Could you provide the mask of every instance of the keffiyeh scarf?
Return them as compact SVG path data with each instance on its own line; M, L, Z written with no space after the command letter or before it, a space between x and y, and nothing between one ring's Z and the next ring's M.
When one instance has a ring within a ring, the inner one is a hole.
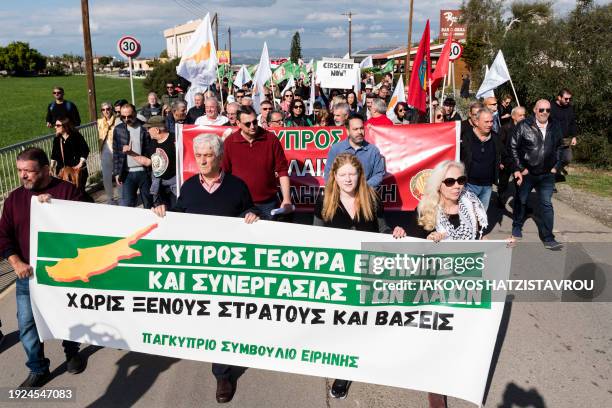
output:
M446 233L447 237L444 240L470 240L481 239L484 231L487 228L488 224L486 211L477 196L468 191L464 190L459 197L459 211L460 225L455 228L439 205L438 210L438 214L437 218L436 231Z

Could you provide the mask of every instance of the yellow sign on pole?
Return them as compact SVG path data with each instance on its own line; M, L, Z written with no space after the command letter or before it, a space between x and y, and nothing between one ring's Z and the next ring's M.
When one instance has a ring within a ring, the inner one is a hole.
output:
M229 50L217 50L217 55L218 63L221 64L231 64L230 58L230 54Z

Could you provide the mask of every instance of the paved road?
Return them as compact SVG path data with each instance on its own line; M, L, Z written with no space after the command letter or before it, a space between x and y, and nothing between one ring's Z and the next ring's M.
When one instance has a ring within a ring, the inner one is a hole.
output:
M494 357L490 378L490 386L485 407L612 407L612 303L513 302L507 304L498 339L498 351ZM47 387L74 387L78 399L73 403L44 403L45 407L199 407L218 406L214 400L215 384L209 364L84 345L83 355L88 356L88 369L80 375L66 374L59 340L46 343L46 351L52 362L53 378ZM328 398L329 379L250 369L238 380L238 392L229 407L427 407L425 393L360 383L353 384L348 399L341 401ZM582 242L557 253L546 252L538 243L536 227L532 221L527 222L522 255L512 260L514 268L563 275L568 269L548 267L561 259L576 263L611 264L612 230L556 201L556 230L558 240ZM15 316L14 287L0 293L0 310L7 338L0 350L0 387L16 386L25 378L24 354L18 339ZM490 235L494 238L507 237L510 232L510 218L494 210L491 217L500 220ZM449 407L473 407L470 403L449 397ZM37 406L31 403L0 403L0 407ZM406 367L408 371L419 367Z

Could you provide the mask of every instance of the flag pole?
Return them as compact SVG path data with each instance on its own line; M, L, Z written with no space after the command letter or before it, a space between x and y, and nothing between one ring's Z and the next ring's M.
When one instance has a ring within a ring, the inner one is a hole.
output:
M432 101L431 84L431 77L428 81L429 93L429 114L430 118L429 119L431 124L433 121L433 112L432 107L433 109Z
M219 82L220 99L221 105L221 111L223 111L224 110L223 97L222 81L219 76L219 69L217 69L217 78Z
M510 82L516 101L518 107L520 107L521 106L518 98L517 95L516 91L511 78L510 77Z

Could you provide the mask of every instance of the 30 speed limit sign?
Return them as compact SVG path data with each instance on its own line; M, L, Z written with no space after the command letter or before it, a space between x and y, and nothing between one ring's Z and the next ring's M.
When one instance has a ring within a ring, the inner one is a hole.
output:
M451 44L450 49L450 53L449 60L454 61L458 59L462 54L463 48L460 43L453 41Z
M120 54L127 58L134 58L138 56L141 50L140 44L134 37L128 36L123 36L118 40L117 47Z

